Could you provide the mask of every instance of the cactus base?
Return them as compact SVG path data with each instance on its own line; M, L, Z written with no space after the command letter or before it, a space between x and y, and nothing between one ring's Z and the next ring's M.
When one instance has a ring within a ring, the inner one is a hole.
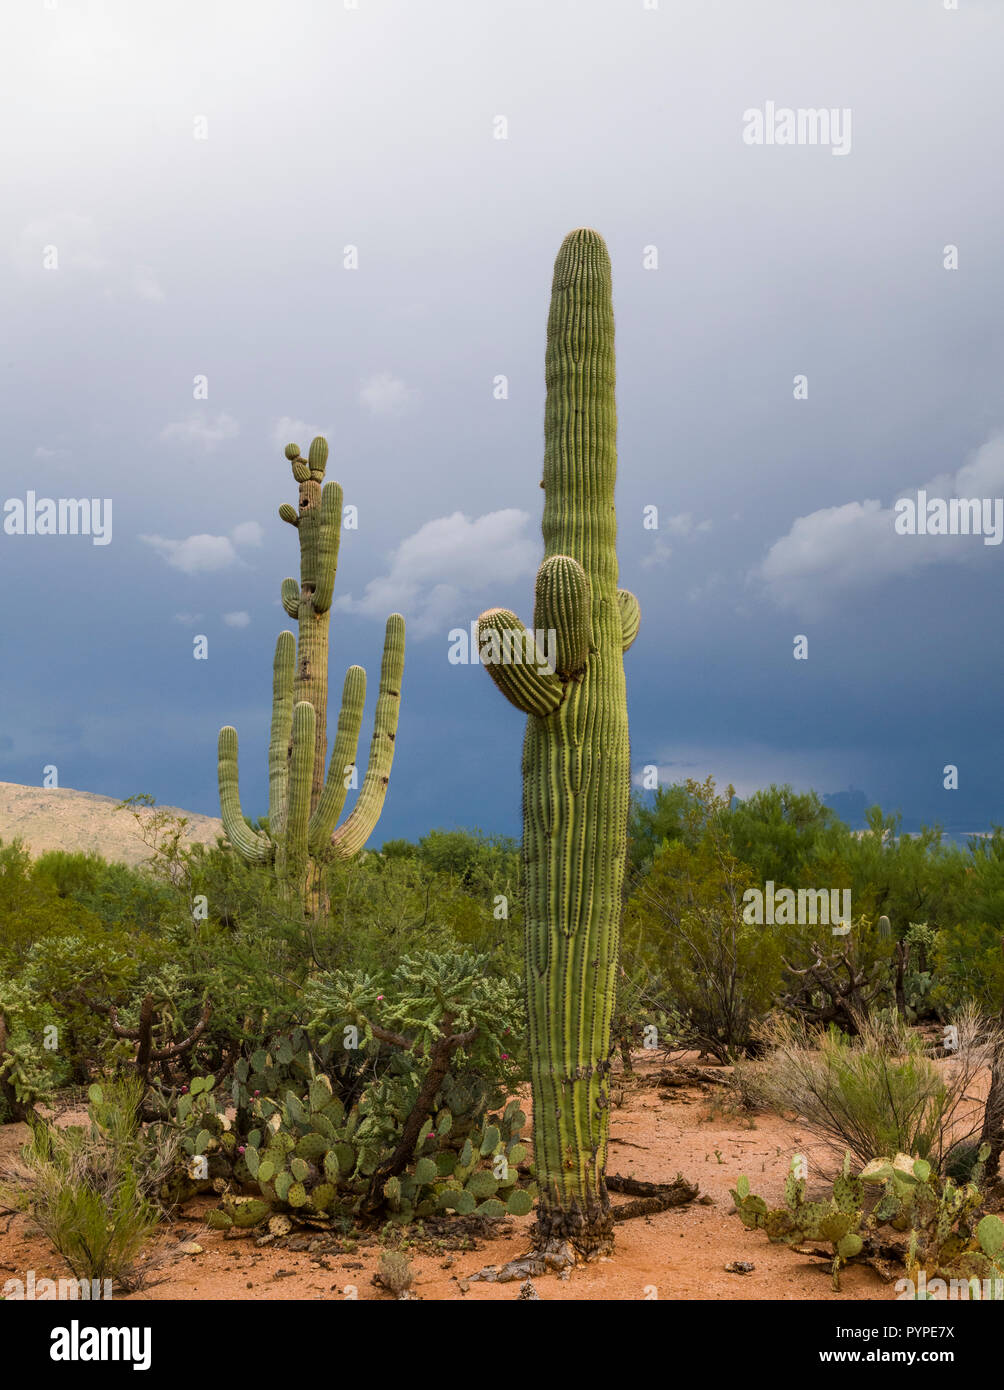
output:
M549 1256L547 1263L552 1266L554 1257L561 1261L562 1268L574 1263L586 1262L612 1253L614 1246L614 1220L606 1190L602 1184L602 1191L581 1204L577 1198L561 1200L540 1195L531 1241L535 1252Z

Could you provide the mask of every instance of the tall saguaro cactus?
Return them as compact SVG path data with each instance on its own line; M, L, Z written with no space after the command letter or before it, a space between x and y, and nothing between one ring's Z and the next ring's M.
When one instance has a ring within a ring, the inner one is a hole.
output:
M273 701L269 761L268 831L255 829L242 814L238 786L238 739L234 727L221 728L218 746L219 793L224 830L234 847L248 862L273 863L281 883L300 896L307 913L316 914L321 906L320 865L328 858L350 859L363 846L379 819L392 766L404 662L405 628L403 616L394 613L387 620L380 684L368 767L356 805L341 826L335 827L355 771L355 759L366 694L366 674L361 666L348 667L331 759L325 776L329 621L341 533L343 493L338 482L322 483L329 452L325 438L314 438L305 462L296 443L284 450L299 488L299 510L283 503L278 515L297 530L301 560L300 580L285 578L280 591L285 612L298 621L298 641L289 629L278 635L273 668Z
M533 1104L534 1156L540 1192L536 1238L542 1248L567 1243L585 1259L612 1248L613 1224L604 1178L609 1125L609 1060L626 853L630 777L628 727L623 654L638 633L641 611L634 595L618 587L615 508L616 446L614 331L610 261L604 241L594 230L579 229L567 235L556 258L547 333L543 533L546 555L536 577L534 629L551 633L552 666L524 658L537 652L535 639L510 610L490 609L478 619L482 659L505 697L528 716L523 755L523 848L526 890L526 977ZM525 655L523 660L496 659L504 651Z

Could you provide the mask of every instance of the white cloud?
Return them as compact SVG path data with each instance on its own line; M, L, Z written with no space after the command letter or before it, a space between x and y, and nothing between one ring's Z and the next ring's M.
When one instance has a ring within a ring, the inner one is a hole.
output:
M527 534L529 514L517 509L505 509L473 519L459 512L427 522L393 552L389 573L369 582L361 598L344 595L335 600L335 608L383 619L392 611L403 612L416 636L427 636L475 618L477 596L502 605L514 601L507 587L520 577L534 573L540 558L541 543Z
M161 441L168 442L176 441L184 445L201 448L210 453L222 442L235 437L239 432L238 422L226 412L221 412L214 416L199 412L194 414L186 420L169 424L161 432L160 436Z
M712 529L712 521L707 519L695 524L692 512L684 512L670 517L661 523L660 529L672 535L679 536L687 536L693 532L702 533Z
M654 543L649 553L644 556L641 561L641 567L646 568L656 567L666 564L672 555L672 548L662 540L657 538Z
M247 627L250 623L250 615L245 611L235 611L223 614L223 620L226 625L230 627L239 629Z
M69 456L69 450L62 448L49 448L43 445L38 445L34 451L34 457L42 461L49 461Z
M387 371L369 376L360 387L359 398L362 404L374 415L398 415L404 412L419 399L420 393L417 388L408 387L403 381Z
M192 626L202 621L202 614L184 613L175 613L173 621L185 626Z
M276 446L282 451L289 442L296 442L301 449L302 453L306 454L313 439L318 436L328 437L328 431L324 428L314 427L297 418L285 416L278 419L272 428L271 437Z
M829 601L939 562L972 562L985 551L981 541L976 537L899 535L893 530L896 517L894 502L900 497L916 498L917 486L901 489L888 507L875 498L822 509L796 519L788 533L771 546L763 561L750 572L749 579L762 584L777 605L809 613L823 609ZM1004 491L1004 433L989 439L955 475L945 473L918 487L926 489L929 497L1000 497Z
M182 540L169 539L154 535L141 535L140 539L151 546L166 559L171 566L189 574L214 571L229 567L237 561L238 556L229 537L198 534Z
M231 530L230 537L236 546L250 545L257 546L261 544L264 536L263 527L256 521L241 522Z
M189 574L215 571L227 568L239 561L236 546L260 544L264 532L258 522L239 523L228 536L216 536L203 533L180 540L166 538L156 535L141 535L140 539L154 548L173 567Z

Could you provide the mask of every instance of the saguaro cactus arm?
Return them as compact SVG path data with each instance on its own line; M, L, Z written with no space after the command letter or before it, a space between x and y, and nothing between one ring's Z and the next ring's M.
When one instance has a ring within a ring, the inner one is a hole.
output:
M226 726L220 730L218 741L218 775L221 815L225 832L232 845L245 860L256 863L267 863L274 856L274 846L269 838L249 826L241 811L238 775L238 738L236 728Z
M293 715L292 689L295 663L295 638L292 632L285 630L277 638L273 669L273 700L269 755L269 833L274 842L283 834L288 804L289 768L287 754Z
M485 611L478 619L478 639L482 662L501 693L517 708L525 713L545 716L559 707L565 687L554 671L548 668L546 653L538 650L535 637L510 610L496 608ZM520 659L511 659L517 653Z
M362 667L355 665L348 669L344 682L342 700L334 745L322 794L310 821L308 839L310 852L315 855L321 855L330 840L345 801L347 786L346 774L356 761L358 738L363 716L366 690L366 673Z
M557 674L565 677L580 670L585 666L592 648L591 589L587 575L579 562L568 555L554 555L545 560L538 570L535 587L535 627L538 632L554 635Z
M401 614L391 614L386 624L380 683L368 764L364 782L353 810L332 837L331 847L337 858L349 859L360 850L374 829L382 809L393 761L400 706L400 695L405 653L405 623Z
M300 587L296 580L290 577L283 580L281 588L281 598L283 607L288 616L297 618L299 613Z
M315 736L316 716L314 708L308 701L300 701L294 706L292 722L292 751L289 763L288 809L282 849L282 868L290 883L298 885L307 868L311 789L315 751Z
M338 482L328 482L322 489L320 514L316 537L316 581L313 597L313 606L316 613L326 613L330 607L335 580L340 543L343 500L343 490Z
M637 636L640 627L641 617L640 604L635 595L626 589L618 589L617 594L618 607L620 611L623 642L623 651L627 651Z

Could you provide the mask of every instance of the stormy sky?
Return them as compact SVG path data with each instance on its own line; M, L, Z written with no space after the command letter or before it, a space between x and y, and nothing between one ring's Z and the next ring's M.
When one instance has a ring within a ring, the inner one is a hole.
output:
M330 651L333 692L351 662L368 667L367 749L386 613L403 611L410 632L396 761L376 842L440 825L519 833L521 719L477 666L450 664L448 634L493 604L530 616L540 537L544 335L553 258L565 232L586 224L603 232L612 255L617 328L620 580L641 598L642 633L626 658L634 770L654 764L665 781L711 773L743 794L772 781L847 793L962 832L1001 821L1001 547L976 536L895 534L898 498L1004 495L1003 10L998 0L702 0L319 0L25 1L0 16L2 500L110 498L113 539L1 532L0 780L39 784L51 764L63 786L216 812L216 733L227 722L240 730L244 810L266 810L266 747L281 578L297 572L296 538L275 511L297 495L281 446L323 432L359 528L343 532ZM829 143L752 143L750 131L769 112L833 112Z

